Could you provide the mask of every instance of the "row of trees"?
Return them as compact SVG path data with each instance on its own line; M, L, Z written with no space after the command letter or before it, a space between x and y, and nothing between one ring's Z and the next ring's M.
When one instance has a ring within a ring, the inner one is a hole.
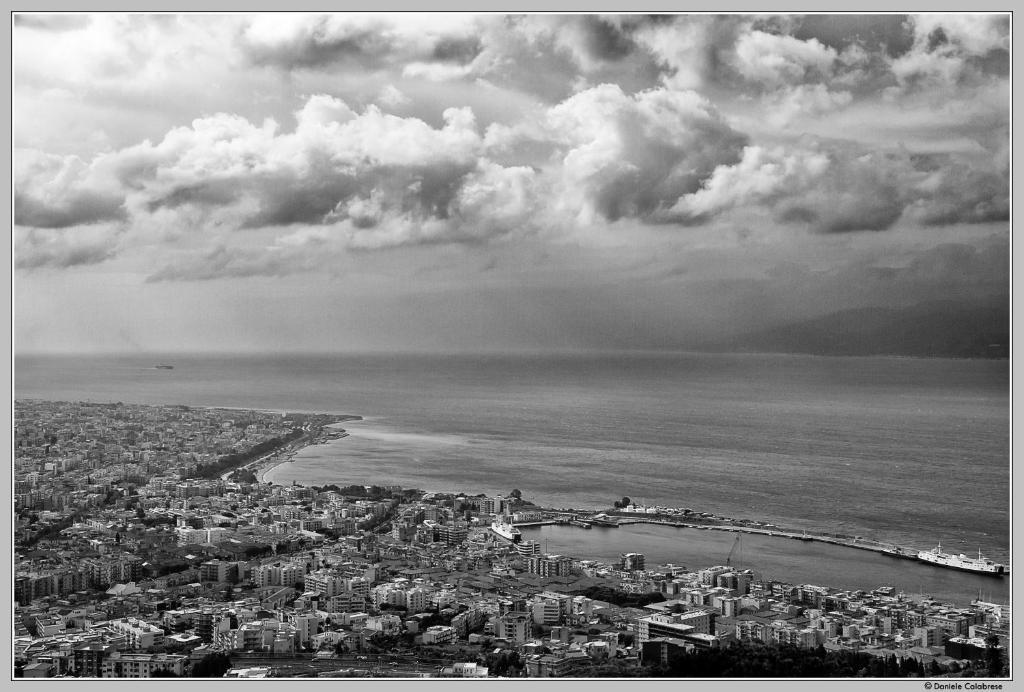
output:
M296 440L303 435L303 430L295 427L291 432L281 437L274 437L256 444L245 452L231 453L221 456L214 462L203 466L196 470L195 478L216 478L229 469L252 461Z
M596 585L574 593L594 600L603 601L621 607L641 608L651 603L662 602L666 600L665 596L659 592L651 592L642 594L630 593L605 585Z
M899 659L894 655L885 658L848 650L827 650L821 646L814 649L803 649L793 645L771 645L758 642L738 642L728 647L695 650L691 652L677 651L669 655L667 663L657 663L646 667L645 675L656 677L716 677L737 678L760 677L834 677L839 678L870 677L900 678L934 675L940 672L937 665L927 667L911 657Z
M322 486L313 486L313 490L317 492L323 492L332 491L347 496L352 496L374 500L385 499L393 497L393 492L382 487L374 485L369 487L361 485L338 486L337 484L329 484ZM418 493L421 491L412 491ZM407 493L411 491L405 491Z

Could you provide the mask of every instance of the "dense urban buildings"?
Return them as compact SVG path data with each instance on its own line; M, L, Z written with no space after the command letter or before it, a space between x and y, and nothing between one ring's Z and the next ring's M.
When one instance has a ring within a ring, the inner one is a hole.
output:
M817 655L861 655L866 675L928 675L990 671L1008 649L1010 608L980 601L963 607L895 593L890 586L861 592L765 580L751 570L728 566L650 566L642 553L624 553L616 565L543 552L536 542L507 540L489 527L498 520L522 524L580 519L533 506L516 491L501 496L431 493L391 486L281 486L260 482L258 474L266 464L285 463L295 447L345 433L330 425L347 417L166 406L19 401L15 405L14 465L15 471L15 675L21 677L253 677L306 675L482 678L500 676L555 677L670 673L703 651L755 645L788 646Z

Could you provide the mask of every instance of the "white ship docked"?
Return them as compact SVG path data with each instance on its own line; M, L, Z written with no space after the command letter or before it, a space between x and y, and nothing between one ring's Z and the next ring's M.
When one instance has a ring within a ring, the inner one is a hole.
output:
M517 528L507 521L505 517L493 521L490 527L491 531L504 539L513 543L517 543L521 542L522 538L521 532Z
M943 552L941 543L936 548L926 551L921 551L917 554L918 560L941 566L976 573L997 576L1003 576L1007 571L1004 565L983 557L979 549L977 558L969 557L963 554L954 555Z

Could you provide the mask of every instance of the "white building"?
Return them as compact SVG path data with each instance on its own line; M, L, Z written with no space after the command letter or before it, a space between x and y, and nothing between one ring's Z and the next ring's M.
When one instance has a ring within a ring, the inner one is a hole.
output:
M456 634L454 628L450 626L439 625L428 627L423 634L423 645L441 645L451 643L456 640Z

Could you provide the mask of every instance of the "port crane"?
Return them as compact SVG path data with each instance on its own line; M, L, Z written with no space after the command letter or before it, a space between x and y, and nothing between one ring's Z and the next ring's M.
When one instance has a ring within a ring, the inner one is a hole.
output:
M738 532L726 559L725 565L729 567L739 567L739 565L732 565L733 557L739 549L738 562L742 564L742 534ZM759 570L751 568L746 568L753 576L755 581L763 583L767 582L770 583L770 578L765 575Z
M735 552L737 548L741 548L741 536L743 535L738 532L725 562L725 566L732 566L731 561Z

